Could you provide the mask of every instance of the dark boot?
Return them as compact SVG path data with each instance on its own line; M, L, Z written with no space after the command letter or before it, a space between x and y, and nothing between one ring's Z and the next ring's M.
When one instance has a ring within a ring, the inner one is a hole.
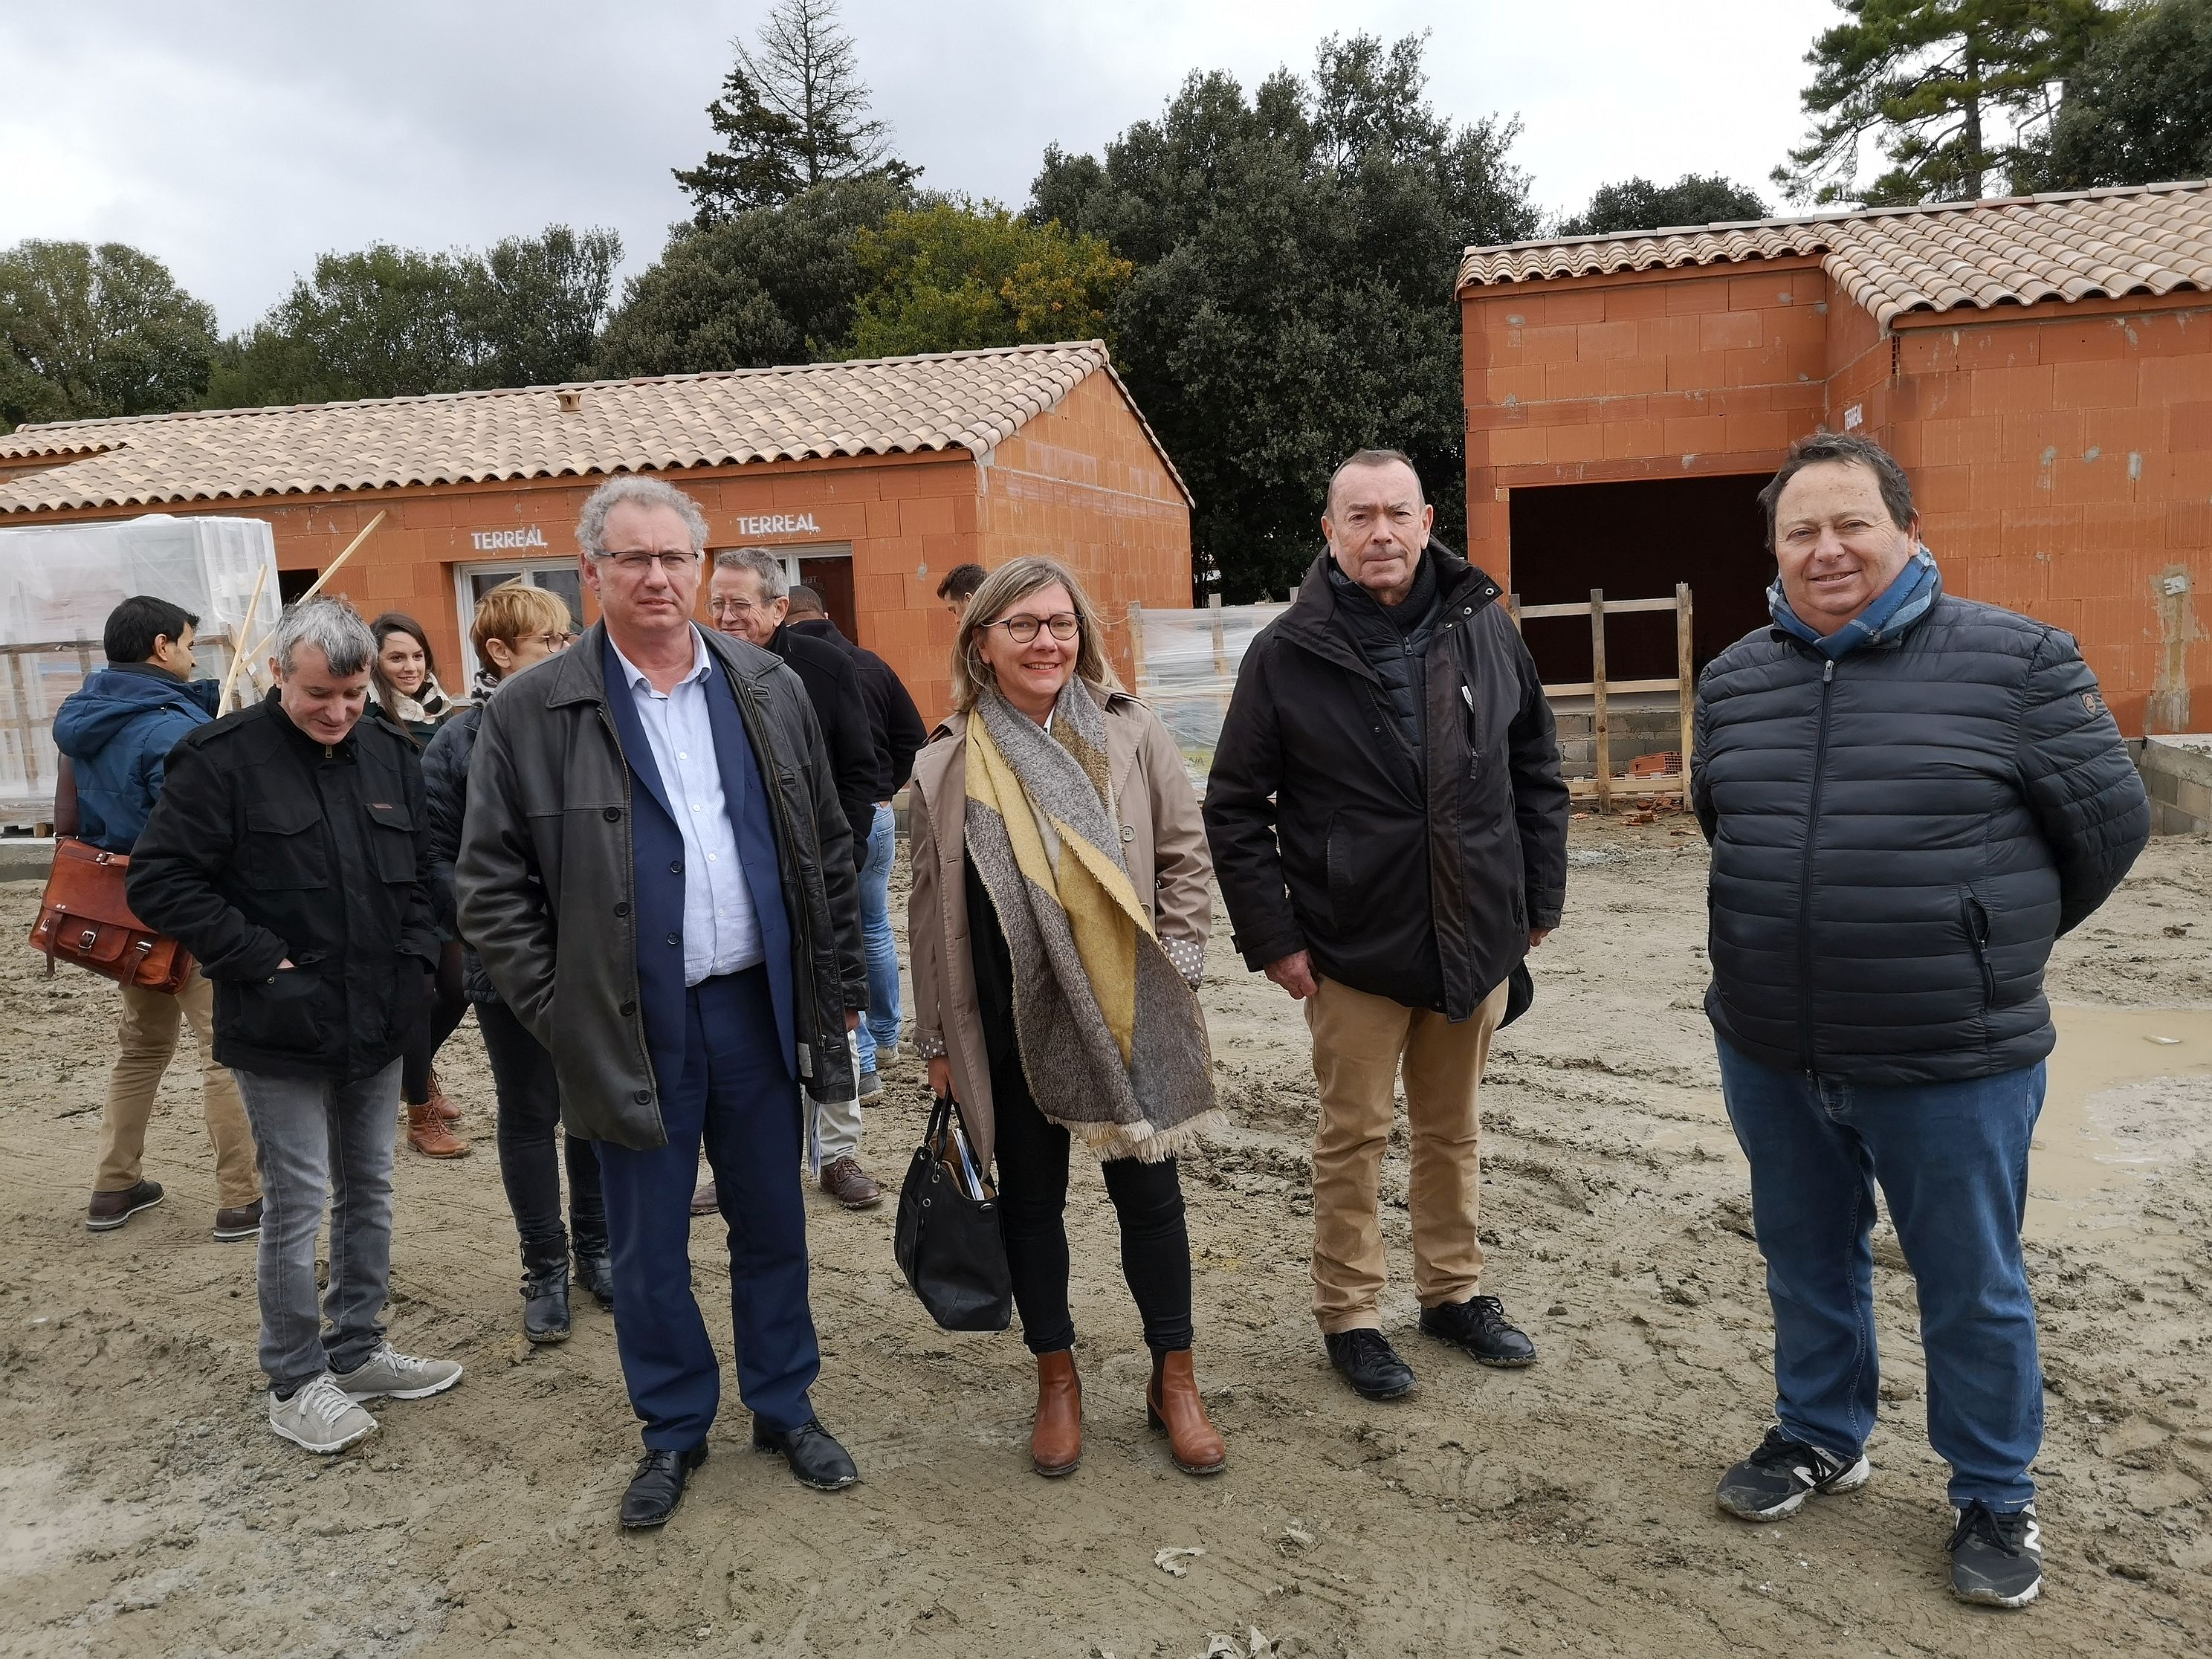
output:
M602 1309L611 1312L615 1305L615 1288L610 1254L603 1241L595 1247L579 1241L574 1252L574 1277L576 1283L590 1293Z
M525 1302L524 1329L526 1339L533 1344L556 1343L567 1340L572 1329L568 1297L569 1278L565 1250L560 1258L537 1265L534 1271L526 1271L521 1281L521 1293Z

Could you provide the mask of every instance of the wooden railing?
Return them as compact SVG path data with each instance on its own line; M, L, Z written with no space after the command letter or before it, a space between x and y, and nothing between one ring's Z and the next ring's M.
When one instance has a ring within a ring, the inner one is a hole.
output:
M1571 797L1595 799L1598 811L1610 811L1616 787L1625 786L1622 792L1643 796L1674 794L1687 798L1687 777L1692 745L1695 674L1693 666L1692 593L1688 584L1678 584L1673 598L1607 601L1601 589L1592 589L1587 605L1571 603L1522 606L1516 596L1508 602L1516 626L1527 621L1589 616L1591 631L1592 676L1590 682L1547 684L1541 688L1548 699L1585 696L1592 698L1593 778L1569 780ZM1609 696L1674 692L1679 704L1680 742L1675 769L1650 775L1616 778L1612 767L1608 703ZM1606 623L1609 617L1666 611L1675 614L1677 672L1674 678L1609 680L1606 670Z

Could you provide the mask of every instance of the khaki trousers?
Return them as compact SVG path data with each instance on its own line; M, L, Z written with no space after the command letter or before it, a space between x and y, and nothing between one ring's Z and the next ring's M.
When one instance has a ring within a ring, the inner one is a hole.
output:
M94 1192L125 1191L139 1182L146 1132L156 1093L177 1046L180 1018L189 1021L203 1050L203 1092L206 1126L216 1154L218 1205L226 1208L246 1206L260 1195L255 1147L239 1090L229 1071L213 1060L212 986L196 969L175 996L137 986L120 986L122 1005L118 1021L119 1047L104 1115L101 1158Z
M1455 1026L1440 1013L1417 1009L1321 980L1305 1004L1320 1099L1320 1121L1313 1157L1315 1312L1323 1334L1380 1327L1379 1303L1386 1281L1385 1254L1377 1212L1381 1167L1395 1115L1395 1086L1402 1061L1411 1142L1410 1207L1416 1292L1424 1309L1465 1300L1477 1292L1485 1257L1478 1236L1480 1176L1478 1089L1492 1036L1505 1008L1510 986L1502 982L1468 1019Z

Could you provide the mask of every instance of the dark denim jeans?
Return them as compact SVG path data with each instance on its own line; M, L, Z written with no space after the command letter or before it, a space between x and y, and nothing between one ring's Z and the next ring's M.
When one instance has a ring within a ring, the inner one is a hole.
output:
M525 1272L543 1273L566 1264L572 1239L578 1255L605 1255L609 1243L599 1162L593 1142L561 1130L559 1085L551 1058L504 1002L476 1004L479 1028L494 1075L497 1102L496 1146L503 1185L518 1230ZM563 1230L561 1204L561 1166L565 1159L568 1178L570 1227Z
M2035 1497L2027 1469L2040 1444L2044 1414L2036 1327L2021 1242L2030 1139L2045 1099L2043 1065L1990 1078L1925 1086L1870 1087L1757 1065L1721 1042L1718 1048L1726 1108L1751 1167L1755 1233L1765 1259L1776 1328L1777 1419L1790 1436L1849 1460L1859 1455L1877 1419L1878 1383L1870 1244L1878 1180L1919 1292L1930 1444L1953 1468L1949 1497L1960 1506L1978 1498L1999 1511L2017 1510Z

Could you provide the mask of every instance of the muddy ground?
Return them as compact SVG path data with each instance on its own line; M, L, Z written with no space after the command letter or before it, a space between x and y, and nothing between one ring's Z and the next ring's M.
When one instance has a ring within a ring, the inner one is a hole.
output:
M1647 826L1577 823L1567 924L1540 956L1537 1007L1499 1042L1486 1099L1490 1281L1542 1347L1535 1369L1489 1373L1413 1332L1401 1145L1387 1175L1395 1285L1386 1312L1423 1384L1395 1406L1359 1403L1328 1372L1308 1315L1310 1081L1302 1021L1218 942L1206 994L1233 1133L1188 1167L1202 1379L1231 1449L1227 1473L1205 1483L1176 1474L1141 1413L1145 1361L1096 1170L1079 1171L1072 1211L1089 1444L1077 1475L1047 1484L1026 1467L1030 1368L1016 1337L948 1336L930 1327L893 1273L890 1206L855 1217L811 1199L815 1301L826 1358L817 1401L866 1477L844 1495L810 1494L749 1450L732 1385L708 1462L665 1533L624 1537L613 1516L636 1448L605 1316L586 1305L568 1345L532 1351L520 1340L515 1250L490 1146L489 1082L471 1024L444 1064L477 1154L436 1165L401 1149L391 1330L404 1347L463 1358L467 1379L441 1399L382 1407L382 1431L349 1455L316 1461L270 1437L255 1361L252 1252L208 1241L214 1188L191 1067L172 1072L147 1161L170 1199L113 1235L81 1228L104 1086L113 994L101 982L0 951L0 1654L713 1653L1118 1656L1237 1654L1840 1653L2204 1653L2212 1607L2212 843L2159 842L2107 909L2061 948L2051 981L2066 1031L2035 1167L2030 1249L2045 1334L2050 1434L2039 1468L2050 1574L2044 1603L2019 1617L1963 1610L1944 1594L1942 1473L1925 1446L1911 1286L1891 1238L1878 1249L1886 1400L1871 1486L1762 1530L1715 1511L1713 1479L1763 1432L1771 1401L1769 1316L1703 1017L1703 848L1666 817ZM866 1156L887 1183L902 1170L925 1103L911 1063L871 1119ZM711 1329L727 1279L704 1220L695 1233ZM37 889L0 887L0 939L27 932Z

